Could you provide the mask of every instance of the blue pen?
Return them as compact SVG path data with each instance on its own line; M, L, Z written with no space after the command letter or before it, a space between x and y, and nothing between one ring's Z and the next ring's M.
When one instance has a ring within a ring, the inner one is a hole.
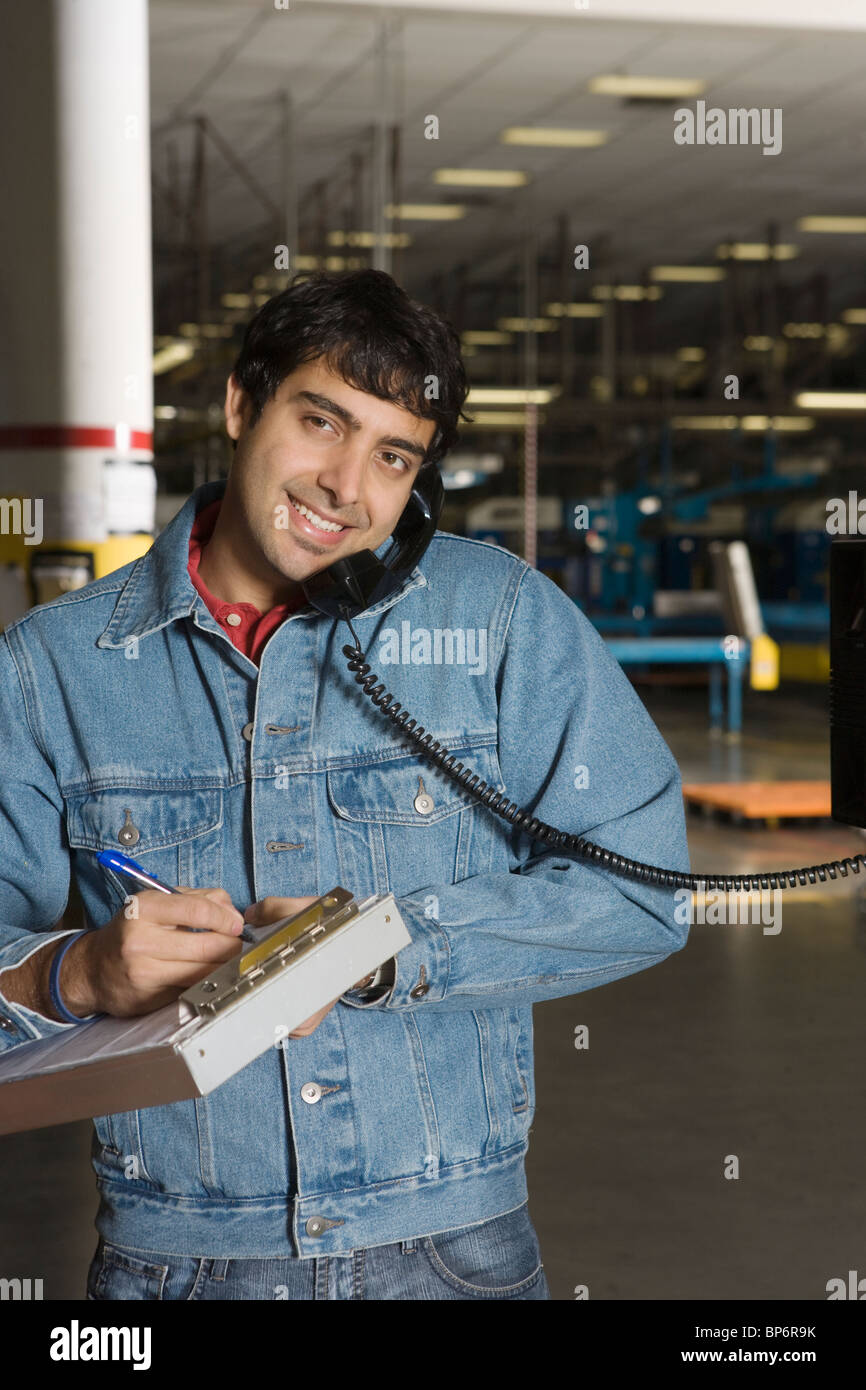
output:
M96 856L99 863L144 885L167 894L181 893L179 889L165 884L147 872L142 866L132 859L116 851L99 851ZM251 942L256 939L248 933L248 928L244 928L240 936L241 940ZM196 932L207 930L200 928L184 928Z

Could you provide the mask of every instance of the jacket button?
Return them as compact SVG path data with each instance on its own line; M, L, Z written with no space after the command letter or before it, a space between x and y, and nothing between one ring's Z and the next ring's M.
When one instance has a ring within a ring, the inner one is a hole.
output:
M306 1233L311 1236L319 1236L325 1231L326 1227L325 1223L320 1217L310 1217L305 1224Z
M136 844L140 838L140 832L131 819L131 814L130 809L124 807L125 819L124 824L118 832L117 837L118 841L127 846L131 846Z
M423 998L429 991L429 984L417 984L409 993L411 998Z
M319 1101L322 1095L322 1089L319 1084L310 1082L304 1085L301 1089L301 1096L303 1100L309 1104L313 1104Z
M242 731L243 738L250 743L253 737L253 732L254 726L253 722L249 722L244 727Z
M15 1025L12 1020L4 1016L0 1017L0 1029L11 1032L15 1030Z

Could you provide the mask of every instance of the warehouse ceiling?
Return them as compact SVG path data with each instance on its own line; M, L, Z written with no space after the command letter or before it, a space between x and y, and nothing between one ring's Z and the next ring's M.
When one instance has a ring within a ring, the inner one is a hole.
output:
M403 258L404 274L446 272L459 263L492 275L528 224L543 227L565 212L577 240L600 247L622 277L636 277L654 263L685 260L713 263L721 241L763 241L772 222L779 240L799 246L798 268L832 271L840 290L862 267L864 237L798 233L799 216L863 212L862 173L866 149L866 34L603 19L602 4L558 18L291 1L285 12L265 3L151 1L151 69L155 175L169 181L169 144L178 188L188 185L192 172L191 116L203 113L261 189L280 205L283 155L279 93L290 88L296 114L296 172L302 218L314 185L322 183L334 230L346 225L343 208L351 198L348 157L369 147L369 130L381 111L377 46L379 14L388 18L393 118L402 130L400 202L461 201L468 213L460 221L403 224L413 242ZM704 79L706 106L782 108L782 152L767 156L760 145L676 146L673 113L683 100L649 104L591 93L588 82L606 72ZM229 163L216 154L207 180L208 234L216 243L243 241L266 214ZM598 148L560 149L506 146L499 137L506 127L539 125L604 130L608 141ZM523 170L530 182L517 190L455 190L436 187L433 172L441 166ZM439 140L425 139L425 116L439 119Z
M641 287L642 302L620 302L608 340L600 318L560 320L561 332L517 333L505 346L464 347L472 384L518 384L527 379L526 339L536 341L535 381L559 385L559 399L542 418L542 458L554 489L574 466L617 468L639 448L644 424L654 433L686 399L702 412L718 412L725 373L736 372L742 387L739 411L758 422L751 446L760 450L760 421L790 411L802 389L858 389L866 357L865 233L803 230L800 218L866 215L862 176L866 154L866 2L829 0L820 8L803 0L571 0L504 0L439 6L265 0L150 0L156 328L163 341L208 322L223 325L227 341L197 339L195 359L158 378L157 400L190 407L160 432L162 457L184 459L198 436L220 461L218 401L250 309L288 280L274 275L274 247L292 240L300 269L376 263L372 250L337 244L335 236L373 232L376 175L393 174L388 200L398 204L460 204L465 215L451 221L397 219L379 225L406 242L378 261L414 295L447 314L459 330L495 330L504 316L546 312L549 302L599 302L604 295ZM763 108L772 124L761 144L677 144L677 109L698 109L696 96L641 100L591 90L596 79L612 75L697 81L708 109ZM857 416L820 417L800 446L863 464ZM597 147L569 148L504 143L503 131L515 127L601 131ZM519 188L450 187L434 178L442 168L520 171L527 179ZM659 282L654 266L715 266L725 283ZM789 258L752 263L719 259L720 245L770 243ZM726 441L706 439L700 469L724 477L730 465ZM480 436L517 462L523 431ZM573 249L588 247L588 269L574 267ZM290 96L293 141L287 141L286 93ZM438 120L438 139L425 138L431 116ZM232 308L223 296L251 296ZM689 467L689 446L676 455Z

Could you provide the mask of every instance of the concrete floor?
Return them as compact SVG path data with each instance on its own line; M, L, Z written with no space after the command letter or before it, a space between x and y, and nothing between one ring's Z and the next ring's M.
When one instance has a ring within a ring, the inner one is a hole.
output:
M826 1280L864 1267L866 1202L861 1174L866 1133L863 1112L866 958L866 883L857 880L791 890L783 896L782 931L770 936L759 925L693 926L688 947L653 969L597 990L535 1006L537 1106L527 1166L531 1209L554 1299L574 1299L576 1286L586 1285L591 1299L826 1299ZM0 1275L43 1278L46 1299L81 1299L94 1241L96 1197L89 1161L90 1125L85 1123L0 1138ZM827 777L827 688L801 686L770 694L745 693L745 736L738 746L707 737L705 692L640 688L648 707L681 765L684 780ZM793 867L866 851L866 836L833 824L794 830L739 830L690 816L689 835L693 871ZM589 1025L589 1050L574 1049L574 1029ZM723 1176L728 1155L739 1158L739 1179Z

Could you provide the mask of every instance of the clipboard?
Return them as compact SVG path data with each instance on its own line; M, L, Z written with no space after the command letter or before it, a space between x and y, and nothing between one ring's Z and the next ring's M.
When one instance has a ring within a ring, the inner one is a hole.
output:
M305 909L268 927L247 950L186 990L175 1002L146 1015L133 1018L104 1017L52 1037L21 1044L0 1057L0 1135L107 1114L141 1109L204 1096L274 1046L284 1046L290 1032L412 941L391 894L373 896L359 903L345 890L337 886Z

